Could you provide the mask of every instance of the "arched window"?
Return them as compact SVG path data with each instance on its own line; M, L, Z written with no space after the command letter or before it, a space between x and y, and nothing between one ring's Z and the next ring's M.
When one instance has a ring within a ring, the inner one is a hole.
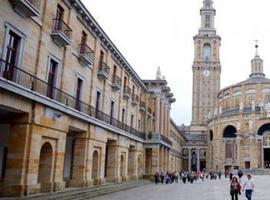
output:
M236 138L236 135L237 129L233 126L230 125L228 126L224 129L223 136L223 138Z
M209 135L209 140L212 141L213 141L213 132L214 131L210 130Z
M209 62L211 57L211 45L207 43L205 45L204 43L203 52L203 58L205 62Z

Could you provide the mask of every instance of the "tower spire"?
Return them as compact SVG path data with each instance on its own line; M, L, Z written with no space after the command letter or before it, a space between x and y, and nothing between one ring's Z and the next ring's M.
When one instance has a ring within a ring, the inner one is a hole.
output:
M250 77L265 77L265 75L263 71L263 60L260 58L258 49L259 47L258 40L255 40L255 55L254 59L251 60L251 72Z
M201 17L201 27L200 31L209 34L210 32L215 33L215 29L214 25L216 12L215 8L213 6L213 1L211 0L204 0L203 2L203 6L200 11Z

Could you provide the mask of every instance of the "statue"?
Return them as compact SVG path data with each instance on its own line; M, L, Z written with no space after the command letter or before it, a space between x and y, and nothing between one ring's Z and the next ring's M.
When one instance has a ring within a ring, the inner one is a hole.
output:
M266 103L268 104L265 104L265 108L267 116L268 117L270 117L270 103Z
M252 111L255 111L255 101L253 99L252 104Z
M216 116L218 113L218 108L216 106L214 110L214 115Z
M222 106L220 106L219 109L219 114L222 114Z
M243 106L244 108L243 103L244 102L240 102L239 110L242 111L243 111Z
M252 120L249 120L249 130L252 130L253 128L253 124Z
M241 128L241 125L239 121L237 124L237 132L239 132Z

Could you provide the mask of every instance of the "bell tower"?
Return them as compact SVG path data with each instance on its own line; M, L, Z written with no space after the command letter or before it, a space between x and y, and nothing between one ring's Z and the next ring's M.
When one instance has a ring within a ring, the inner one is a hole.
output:
M220 79L221 69L219 53L220 53L221 37L217 35L216 30L214 25L215 19L216 11L213 7L213 0L203 0L203 6L200 11L201 19L201 27L198 34L194 38L194 60L192 68L193 70L193 83L192 116L191 128L200 130L206 125L209 115L212 115L217 104L217 95L220 89Z

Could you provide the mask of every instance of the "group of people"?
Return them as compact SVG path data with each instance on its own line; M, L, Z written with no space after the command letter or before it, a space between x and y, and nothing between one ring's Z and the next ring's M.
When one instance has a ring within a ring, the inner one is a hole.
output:
M247 175L247 179L245 180L243 180L243 173L240 169L238 172L238 178L235 175L234 177L232 171L230 174L230 191L231 199L234 200L238 200L238 195L241 195L241 191L244 192L245 190L245 195L247 199L247 200L251 200L252 198L252 194L254 190L255 184L254 186L254 182L250 174ZM239 178L239 180L237 179Z
M160 183L162 184L166 184L177 183L181 180L184 184L189 183L193 184L195 182L202 182L206 179L214 180L221 179L222 173L220 170L200 171L191 171L183 170L179 172L176 171L171 173L169 172L165 173L161 172L161 173L157 172L155 173L154 178L156 184ZM225 177L226 179L229 175L230 181L230 191L231 199L234 200L238 200L238 196L241 195L241 192L245 192L245 197L246 195L247 200L251 200L252 198L252 194L254 190L254 182L250 174L248 174L246 179L244 179L244 175L242 171L238 169L238 179L234 174L232 170L229 172L230 171L225 171Z
M202 171L191 171L183 170L179 172L176 171L172 173L168 172L167 173L161 172L162 173L157 172L155 173L154 178L156 184L160 183L162 184L166 183L167 184L176 182L177 183L179 182L177 181L182 181L184 184L189 183L193 184L195 182L199 182L199 181L203 182L206 179L216 180L218 176L220 180L221 178L221 171L212 171L206 172L205 170L201 172Z

